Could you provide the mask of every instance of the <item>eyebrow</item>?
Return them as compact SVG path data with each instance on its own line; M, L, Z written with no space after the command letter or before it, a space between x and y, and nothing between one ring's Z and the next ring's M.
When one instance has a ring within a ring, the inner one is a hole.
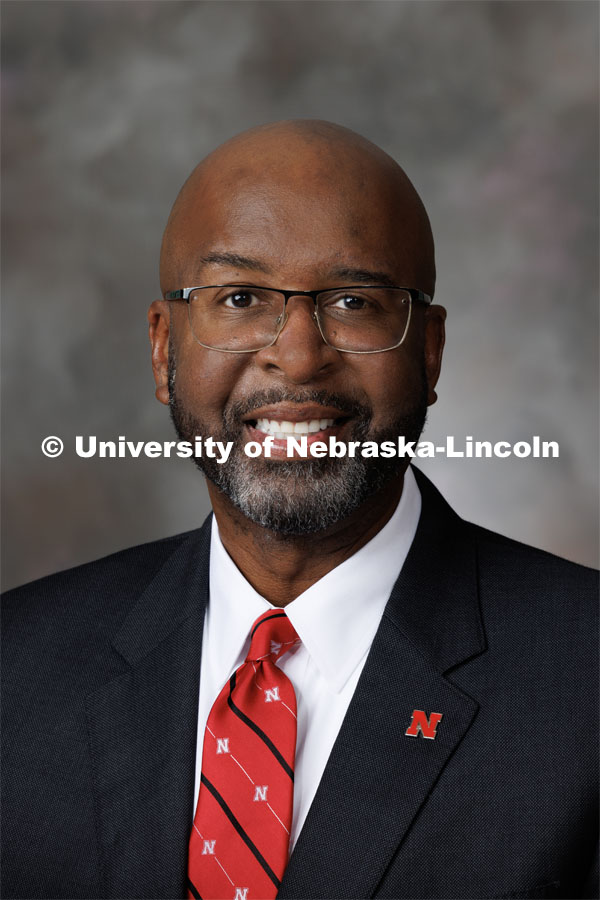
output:
M388 272L347 266L333 268L327 271L326 276L328 280L340 280L352 285L357 284L374 284L391 287L396 285L396 280ZM249 257L234 252L222 251L213 251L199 259L201 266L210 265L228 266L268 274L273 274L272 267L257 258Z
M226 251L220 252L216 251L208 254L206 256L200 257L199 261L202 266L209 265L214 265L227 266L261 272L267 274L271 274L272 270L270 266L258 259L244 256L240 254Z
M348 285L361 284L366 284L379 285L391 287L395 286L397 282L390 274L383 271L369 270L361 268L347 267L343 266L332 269L329 273L329 277L336 279L344 279Z

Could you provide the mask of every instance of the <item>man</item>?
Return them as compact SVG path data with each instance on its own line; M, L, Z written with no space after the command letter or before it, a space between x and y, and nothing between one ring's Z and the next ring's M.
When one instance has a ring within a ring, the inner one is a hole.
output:
M461 521L407 458L287 455L288 437L305 435L309 447L333 437L340 443L417 439L435 395L444 339L444 309L431 303L435 278L432 237L426 212L409 179L387 155L360 136L327 122L293 121L254 129L221 146L195 169L177 199L165 232L161 257L162 300L151 304L149 318L157 398L169 406L178 435L233 442L226 464L202 457L215 516L199 530L121 553L11 592L5 603L4 897L18 897L390 898L595 897L594 852L597 837L595 771L595 574ZM252 440L264 451L252 459L243 449Z

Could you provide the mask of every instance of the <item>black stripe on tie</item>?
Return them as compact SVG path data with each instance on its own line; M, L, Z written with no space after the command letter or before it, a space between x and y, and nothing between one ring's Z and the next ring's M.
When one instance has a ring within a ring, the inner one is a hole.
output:
M264 731L241 710L234 702L232 698L232 692L236 684L236 673L234 672L230 680L230 693L227 699L228 704L233 713L241 719L248 727L252 729L271 751L284 770L294 782L294 771L288 764L285 759Z
M192 881L188 878L188 887L192 895L195 899L196 900L202 900L201 895L200 895Z
M281 883L256 846L244 830L236 818L224 799L217 790L208 780L204 774L201 774L201 781L211 793L235 829L259 862L261 866L278 890Z
M266 617L256 624L252 631L250 635L251 640L256 631L263 623L275 618L286 617L286 614L283 612L279 612Z

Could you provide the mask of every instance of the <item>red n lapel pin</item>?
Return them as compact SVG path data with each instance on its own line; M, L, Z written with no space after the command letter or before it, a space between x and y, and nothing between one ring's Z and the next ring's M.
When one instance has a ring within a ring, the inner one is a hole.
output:
M408 736L412 736L416 737L420 734L427 739L435 739L437 727L444 714L434 712L428 717L424 711L415 709L413 710L411 722L405 733Z

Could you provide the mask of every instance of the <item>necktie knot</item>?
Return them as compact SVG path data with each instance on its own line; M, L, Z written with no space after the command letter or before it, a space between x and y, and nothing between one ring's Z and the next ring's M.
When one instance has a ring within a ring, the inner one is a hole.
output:
M299 638L292 624L283 610L268 610L255 621L251 631L251 642L246 662L264 660L270 657L273 663L294 645L299 642Z

